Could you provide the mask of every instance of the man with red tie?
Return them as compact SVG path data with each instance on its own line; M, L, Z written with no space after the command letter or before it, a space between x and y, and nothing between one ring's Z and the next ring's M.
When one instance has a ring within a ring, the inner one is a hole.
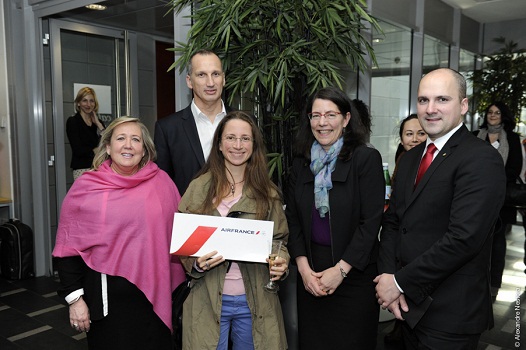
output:
M378 302L383 308L387 308L399 319L403 320L403 336L406 349L476 349L481 333L494 325L489 282L489 268L493 228L504 200L506 179L502 159L493 147L472 135L462 123L463 115L467 112L466 81L462 75L450 68L441 68L424 75L419 84L417 110L418 118L428 137L427 141L407 152L397 166L397 179L390 200L390 205L384 216L380 245L379 269L380 275L375 279Z

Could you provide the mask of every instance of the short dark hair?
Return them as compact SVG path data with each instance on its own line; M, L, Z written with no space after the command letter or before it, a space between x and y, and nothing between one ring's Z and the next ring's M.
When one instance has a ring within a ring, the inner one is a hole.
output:
M349 159L356 147L365 144L366 137L366 133L365 129L362 125L358 112L353 105L351 100L341 89L334 87L325 87L314 93L309 99L302 117L300 119L294 150L295 155L304 157L310 160L310 151L315 138L312 132L308 115L311 112L313 103L317 99L329 100L337 105L343 116L350 112L351 117L349 122L343 133L343 145L338 158L345 160Z
M211 50L207 49L200 49L192 54L189 61L188 62L186 68L188 76L189 75L191 75L192 71L192 59L197 55L214 55L218 57L219 59L219 57L216 53Z
M424 76L435 71L443 70L447 71L452 74L454 78L456 81L459 94L459 97L460 101L467 97L467 85L465 77L462 74L455 70L451 68L438 68L431 71L424 75Z
M400 142L399 142L395 155L395 162L397 162L401 154L405 153L405 149L402 144L401 142L404 128L405 124L410 120L417 119L418 121L418 117L417 114L410 114L408 117L404 118L400 124L399 131Z
M418 119L418 118L417 114L410 114L409 116L403 119L400 125L399 132L399 136L401 140L403 132L403 131L405 123L410 120L414 119Z

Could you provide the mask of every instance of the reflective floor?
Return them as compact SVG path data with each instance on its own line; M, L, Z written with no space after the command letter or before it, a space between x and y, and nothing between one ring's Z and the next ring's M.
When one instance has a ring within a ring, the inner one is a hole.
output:
M41 277L20 281L10 281L0 278L0 350L28 349L35 350L53 349L68 350L87 349L85 334L79 334L70 328L68 320L68 309L63 301L56 294L58 282L54 277ZM513 226L511 232L507 235L508 243L506 263L502 287L494 305L495 327L482 335L478 349L493 350L503 349L507 350L526 349L526 334L519 334L519 341L516 340L517 321L522 327L518 329L526 332L526 303L524 290L526 285L525 267L523 263L524 250L523 246L525 237L523 226ZM395 350L404 348L396 344L390 344L384 343L384 335L392 329L394 321L387 321L379 323L378 345L377 349Z

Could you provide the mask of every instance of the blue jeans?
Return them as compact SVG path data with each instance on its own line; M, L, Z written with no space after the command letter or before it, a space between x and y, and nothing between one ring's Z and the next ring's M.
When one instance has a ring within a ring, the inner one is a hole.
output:
M227 350L229 334L231 331L232 342L233 346L232 350L250 350L254 348L252 333L252 324L251 313L246 299L246 295L235 296L227 295L223 295L222 302L220 333L220 337L217 349L220 350Z

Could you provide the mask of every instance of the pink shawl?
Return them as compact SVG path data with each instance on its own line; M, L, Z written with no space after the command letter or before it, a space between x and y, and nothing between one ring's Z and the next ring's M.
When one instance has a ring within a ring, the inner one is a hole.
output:
M72 186L63 202L53 256L57 257L80 256L89 267L97 272L125 278L138 287L152 304L155 312L172 331L172 319L171 292L185 279L184 272L179 260L169 254L173 219L173 215L177 210L180 197L178 190L168 175L151 162L132 176L122 176L113 172L110 167L111 162L107 160L97 170L84 173Z

